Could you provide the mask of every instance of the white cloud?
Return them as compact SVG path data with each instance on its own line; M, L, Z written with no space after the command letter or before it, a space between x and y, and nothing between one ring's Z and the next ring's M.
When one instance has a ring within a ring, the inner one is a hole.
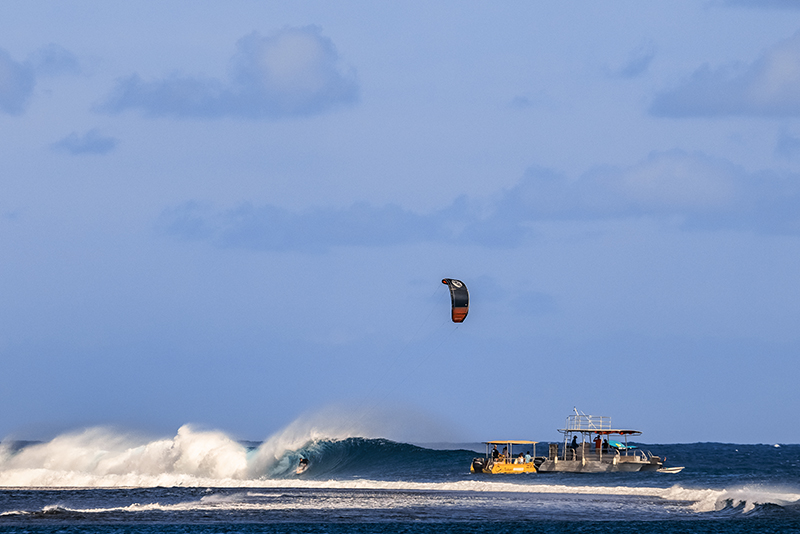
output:
M598 167L573 180L547 169L535 168L491 205L478 209L476 203L461 197L448 207L429 214L416 214L393 205L377 207L361 203L345 209L319 208L298 214L273 205L253 206L246 203L234 209L220 210L191 203L167 210L161 215L160 227L164 233L184 239L209 241L218 246L267 250L294 250L317 251L339 246L386 246L425 241L442 241L473 244L495 248L510 248L520 245L532 222L568 220L608 220L635 217L679 219L686 229L721 229L800 234L800 175L780 176L771 172L749 173L732 163L702 154L674 150L653 153L645 160L629 167Z
M693 210L698 209L717 209L731 204L735 195L733 183L740 171L731 164L696 153L690 154L678 150L651 154L645 161L626 169L603 169L589 173L581 182L589 185L588 191L595 190L595 194L602 190L619 200L619 205L649 211ZM587 202L591 202L590 197L584 193Z
M656 46L651 40L643 43L631 52L624 64L612 70L612 73L616 76L624 78L633 78L641 75L646 72L655 56L656 52Z
M110 152L116 148L118 140L112 137L102 135L97 129L91 129L83 135L79 135L74 132L50 146L55 150L62 150L74 155L85 154L105 154Z
M429 217L414 214L393 205L377 207L362 203L355 204L345 209L319 208L302 213L295 213L273 205L256 206L244 204L232 209L216 211L209 206L203 206L196 203L189 203L167 210L162 214L161 227L165 233L183 238L208 240L222 247L247 248L265 250L289 250L322 251L332 246L384 246L416 241L434 239L440 231L438 224Z
M800 138L793 135L784 127L779 133L775 149L775 154L778 156L789 159L800 153Z
M114 113L137 108L150 116L166 116L208 118L231 116L258 119L268 119L321 113L339 105L354 103L358 97L358 85L353 71L341 68L338 54L332 41L322 35L320 27L309 26L302 28L287 28L265 37L255 32L239 40L236 51L231 61L229 80L175 75L154 81L145 81L135 74L119 81L116 88L99 109Z
M0 111L13 115L19 115L23 113L33 94L38 76L55 76L63 74L77 74L80 70L77 58L64 48L54 44L50 44L32 53L28 59L23 62L14 61L5 50L0 49Z
M800 232L800 176L763 172L751 173L725 160L710 157L699 152L689 153L679 150L652 153L646 160L629 167L605 167L593 169L574 180L544 169L532 169L519 185L509 191L498 207L498 212L519 221L608 219L628 217L681 217L686 228L717 228L794 234Z
M11 115L18 115L22 113L33 92L35 81L34 71L30 64L15 62L5 50L0 49L0 110Z
M800 9L800 4L795 0L724 0L723 4L727 6L755 8L762 9Z
M707 65L702 66L680 85L656 96L650 110L653 115L675 117L743 115L770 116L778 117L800 115L800 31L770 49L750 65L738 64L712 68Z
M81 72L80 64L76 56L64 48L56 44L51 43L31 54L29 61L38 76L54 76L64 74L68 74L75 75Z

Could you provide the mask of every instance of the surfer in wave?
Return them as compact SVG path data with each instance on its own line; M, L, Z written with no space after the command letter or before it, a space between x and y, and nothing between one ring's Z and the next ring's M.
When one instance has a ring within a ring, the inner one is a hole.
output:
M300 474L304 472L309 466L309 462L307 458L302 457L300 458L298 466L296 470L296 474Z

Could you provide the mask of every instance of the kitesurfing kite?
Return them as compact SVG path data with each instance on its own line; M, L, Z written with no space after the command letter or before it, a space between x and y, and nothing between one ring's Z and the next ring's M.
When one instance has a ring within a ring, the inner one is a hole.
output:
M469 303L469 294L466 285L460 280L445 278L441 283L448 285L450 291L452 307L452 321L456 323L460 323L464 321L468 313Z

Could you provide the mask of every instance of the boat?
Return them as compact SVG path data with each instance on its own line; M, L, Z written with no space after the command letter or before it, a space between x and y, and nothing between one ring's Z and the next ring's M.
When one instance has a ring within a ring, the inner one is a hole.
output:
M670 471L663 470L664 459L627 443L628 437L641 435L641 431L611 426L611 417L587 415L575 409L575 414L567 417L565 428L557 430L564 435L563 446L559 449L559 443L550 443L548 455L537 468L541 472L567 472L576 473L653 471L668 472L680 472L678 468L666 468Z
M680 472L685 468L682 466L679 467L663 467L657 470L658 474L659 473L675 474Z
M470 469L470 473L505 474L537 473L537 468L535 451L536 441L518 440L497 440L485 442L486 452L485 456L473 459ZM533 455L518 454L516 457L513 452L514 445L531 445L533 450ZM502 452L497 449L498 445L503 447ZM537 460L543 461L544 457Z

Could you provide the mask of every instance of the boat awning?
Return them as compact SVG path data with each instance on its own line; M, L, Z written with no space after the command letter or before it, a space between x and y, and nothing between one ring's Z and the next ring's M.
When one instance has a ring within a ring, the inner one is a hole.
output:
M488 441L483 443L490 444L502 445L509 444L534 444L539 443L535 441L521 440L495 440L493 441Z
M559 429L559 432L565 433L568 432L574 432L589 433L603 435L610 435L614 434L619 435L640 435L641 431L636 430L622 429L596 429L580 428L576 429Z

